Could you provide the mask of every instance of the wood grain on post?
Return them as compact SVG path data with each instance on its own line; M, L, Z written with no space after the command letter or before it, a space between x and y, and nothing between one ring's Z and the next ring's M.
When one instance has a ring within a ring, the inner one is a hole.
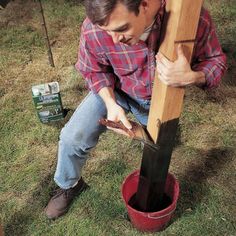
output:
M160 47L159 51L164 55L171 61L175 61L177 57L176 50L179 43L181 43L183 47L184 53L190 63L192 55L199 19L202 3L203 5L203 0L177 0L168 0L166 6L166 13L164 23L163 41ZM157 74L156 76L153 88L152 96L147 128L154 142L157 142L159 130L160 130L160 124L167 121L179 118L182 108L184 92L184 88L176 88L168 86L159 80Z
M145 145L144 148L141 167L138 187L137 191L135 204L138 209L142 211L155 211L160 209L164 193L165 185L176 134L180 114L182 109L184 93L184 89L171 87L166 85L158 79L157 74L154 82L150 110L148 120L147 129L154 142L157 146L157 150L151 149ZM176 60L177 56L176 50L179 43L181 43L183 47L184 53L190 63L191 59L198 25L203 0L168 0L166 6L166 12L164 18L164 23L162 29L162 41L159 51L171 61Z

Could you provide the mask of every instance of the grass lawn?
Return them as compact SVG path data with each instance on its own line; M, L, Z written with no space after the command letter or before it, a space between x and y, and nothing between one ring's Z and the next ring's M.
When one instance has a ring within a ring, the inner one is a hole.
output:
M143 235L134 228L126 218L126 209L122 200L120 189L124 178L140 166L142 151L140 144L110 132L102 136L96 149L92 151L83 175L90 188L74 202L67 215L55 221L50 221L45 218L43 210L55 185L53 179L56 163L57 145L59 132L87 92L83 80L74 68L77 57L77 52L80 30L80 25L84 18L84 8L78 1L64 0L43 1L44 9L56 67L49 67L40 19L40 13L37 1L14 0L4 10L0 10L0 174L0 216L5 234L10 236L35 235L94 235L121 236ZM206 0L205 4L212 14L222 46L227 55L229 68L219 89L205 92L197 88L187 88L176 144L171 161L170 172L176 176L180 184L180 197L175 215L170 226L164 231L155 235L191 235L195 236L236 235L236 162L235 158L236 152L236 43L236 4L235 0ZM66 120L48 125L40 123L36 115L31 95L31 86L45 82L58 81L61 87L61 93L64 107L70 109Z

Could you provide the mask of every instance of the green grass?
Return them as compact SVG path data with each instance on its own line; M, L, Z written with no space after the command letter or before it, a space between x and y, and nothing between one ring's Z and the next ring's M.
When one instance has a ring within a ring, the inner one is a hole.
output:
M225 76L225 80L226 80L228 84L236 85L235 79L236 63L236 44L235 40L236 36L236 25L233 19L235 18L236 11L236 7L235 0L222 1L218 0L216 1L208 0L206 6L211 10L213 17L222 46L223 50L227 53L228 63L228 75Z
M142 151L139 143L109 132L101 136L98 146L91 153L83 175L90 188L77 199L65 216L55 221L50 221L45 218L43 210L49 199L49 195L55 187L53 180L56 162L58 136L61 129L87 92L84 82L73 67L77 59L80 25L84 17L84 8L75 1L56 0L43 2L44 9L56 67L52 68L48 65L48 61L37 1L25 1L15 0L8 5L6 9L0 11L0 110L0 219L4 228L5 235L68 235L115 236L122 235L133 236L144 235L132 227L126 216L126 209L121 196L121 185L126 176L140 167ZM205 4L211 11L223 49L227 53L229 69L224 77L222 85L216 90L208 92L195 88L186 89L184 106L170 168L170 172L174 173L180 184L180 196L175 214L170 226L164 231L155 235L215 236L220 235L236 235L235 208L236 177L235 170L236 122L235 55L236 24L233 20L236 16L235 0L208 0ZM56 80L60 83L63 105L70 110L64 121L47 125L39 123L31 96L32 85Z

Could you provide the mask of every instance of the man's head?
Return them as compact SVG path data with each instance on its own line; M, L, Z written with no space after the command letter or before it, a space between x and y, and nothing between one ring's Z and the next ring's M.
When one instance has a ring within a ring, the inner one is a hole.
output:
M98 25L102 29L106 31L113 39L114 43L121 42L132 45L138 42L140 37L144 31L147 26L152 23L153 19L157 12L160 8L161 4L161 0L86 0L85 2L86 12L88 17L92 22L94 24Z
M93 24L97 24L101 26L103 26L107 24L110 16L113 11L118 4L118 3L122 3L130 12L134 12L137 16L139 12L139 7L142 1L143 0L85 0L85 3L86 13L88 17L92 22Z

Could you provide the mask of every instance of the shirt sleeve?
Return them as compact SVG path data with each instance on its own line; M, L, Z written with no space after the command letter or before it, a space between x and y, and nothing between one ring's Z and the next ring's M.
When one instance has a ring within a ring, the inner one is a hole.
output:
M115 80L115 76L109 62L104 53L100 52L99 45L96 41L96 37L90 36L97 33L90 30L90 33L85 32L85 30L82 25L80 40L79 51L78 56L78 60L75 67L82 75L84 79L85 79L89 89L95 93L97 93L104 87L111 87L114 89Z
M209 14L207 10L202 9L198 29L197 35L196 39L197 39L195 50L192 63L192 69L195 71L202 71L205 75L206 83L202 88L212 88L218 86L224 73L226 69L226 57L222 50L217 37L213 23Z

